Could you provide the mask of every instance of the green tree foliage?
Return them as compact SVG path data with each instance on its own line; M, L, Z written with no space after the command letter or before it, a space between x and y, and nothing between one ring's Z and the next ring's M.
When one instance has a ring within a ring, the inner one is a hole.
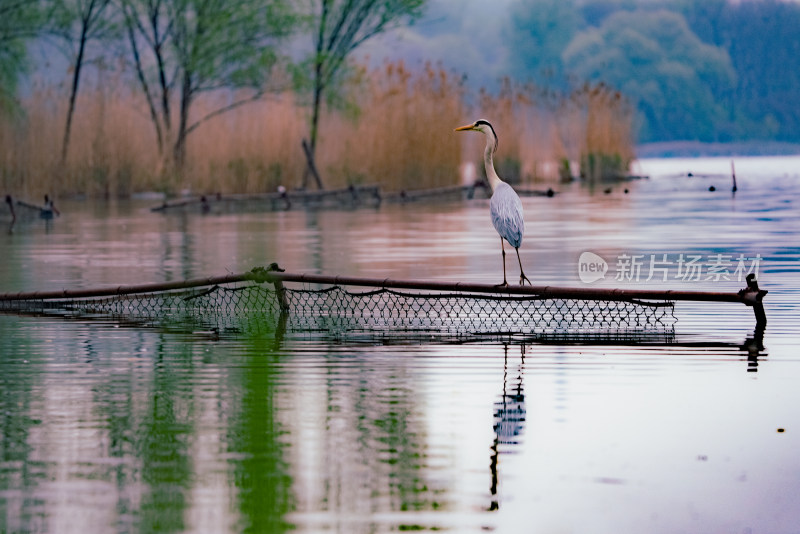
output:
M699 3L685 0L681 5L690 25L703 40L727 49L739 78L734 91L716 95L728 104L733 124L730 134L735 138L755 138L800 141L800 3L766 0L755 2L727 2L723 0L705 0Z
M643 140L664 139L691 139L707 141L716 140L716 126L726 118L725 108L714 98L716 94L727 92L734 88L735 76L730 59L723 49L702 42L690 29L681 15L663 10L648 12L618 12L605 19L601 26L581 33L566 48L563 55L566 68L580 79L606 82L619 89L636 103L645 120L640 133Z
M587 81L603 81L623 91L637 105L641 141L684 139L708 141L726 141L748 139L774 139L800 142L800 9L800 3L783 0L736 1L732 0L564 0L518 0L513 9L509 38L514 50L514 59L509 65L517 78L530 79L544 86L562 86L565 78L577 84Z
M270 88L268 84L281 58L277 45L294 31L297 19L286 0L121 0L130 54L135 71L147 101L161 152L171 145L171 161L178 170L184 166L187 136L210 118L260 98ZM220 90L242 90L250 92L201 117L192 117L192 105L200 94ZM177 114L178 124L173 124L173 113Z
M38 34L43 19L41 2L29 0L0 0L0 111L8 111L14 107L16 96L19 76L26 68L26 41Z
M534 3L529 0L519 0L511 7L511 26L509 34L509 43L514 52L511 56L511 68L517 78L531 78L545 80L550 84L561 86L565 82L562 58L562 53L583 24L583 20L573 0L539 0Z

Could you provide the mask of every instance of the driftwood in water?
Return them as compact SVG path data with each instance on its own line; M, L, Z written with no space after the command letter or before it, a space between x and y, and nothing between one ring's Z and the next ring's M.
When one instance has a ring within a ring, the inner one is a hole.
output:
M52 199L47 195L44 196L44 204L40 205L17 199L15 199L10 195L6 195L5 202L9 207L10 212L12 216L12 220L16 221L17 215L14 206L25 208L20 212L20 216L24 213L36 213L41 219L50 219L61 215L60 211L56 208Z
M397 202L401 203L428 200L435 201L469 199L475 198L476 193L482 198L488 198L488 191L482 183L477 183L470 186L453 186L414 190L403 190L385 195L385 199L389 202Z
M166 202L150 209L154 212L164 212L178 210L196 209L202 212L217 212L276 211L297 208L346 208L379 205L382 200L379 185L365 185L333 190L311 191L294 191L282 190L274 193L254 194L220 194L197 197L170 202Z
M456 200L471 200L475 198L489 198L491 193L484 181L478 181L471 185L461 186L453 186L397 192L385 195L385 199L389 202L401 202ZM558 194L551 189L543 190L524 189L515 188L520 197L531 196L542 196L551 197Z
M490 198L490 191L483 181L467 186L453 186L383 193L378 185L351 186L341 189L313 191L297 190L291 191L281 188L279 192L259 194L220 194L189 198L170 202L151 208L155 212L170 211L180 209L196 209L202 212L272 211L285 210L296 208L333 208L378 207L383 201L399 203L428 201L432 202L480 199ZM520 197L541 196L551 197L558 194L551 189L539 190L516 188Z

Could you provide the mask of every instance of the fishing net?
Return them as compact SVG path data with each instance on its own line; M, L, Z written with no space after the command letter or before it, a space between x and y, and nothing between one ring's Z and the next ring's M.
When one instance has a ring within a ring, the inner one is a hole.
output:
M303 330L323 329L336 330L355 330L359 329L477 334L504 334L546 332L594 332L663 330L672 325L672 305L667 303L649 304L638 302L610 301L593 301L566 299L544 299L537 297L459 293L411 292L383 288L371 291L352 291L339 286L335 286L325 289L287 290L288 309L295 311L290 315L291 327Z
M278 285L240 277L233 281L217 282L186 288L150 291L133 288L120 288L112 294L91 295L87 290L66 298L38 298L30 293L20 300L6 294L0 298L0 312L77 317L103 317L130 324L207 330L222 334L249 332L314 333L337 336L466 336L509 335L548 336L586 334L610 336L645 333L663 334L672 332L675 321L672 302L657 301L548 298L535 295L491 294L463 291L441 291L408 289L351 287L339 284L282 283Z

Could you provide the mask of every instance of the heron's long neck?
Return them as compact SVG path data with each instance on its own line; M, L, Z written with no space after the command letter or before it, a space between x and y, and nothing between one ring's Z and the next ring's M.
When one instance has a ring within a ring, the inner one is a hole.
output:
M495 141L492 135L486 134L487 141L484 154L485 170L492 192L502 183L502 181L497 174L494 168L493 161L493 154L495 150Z

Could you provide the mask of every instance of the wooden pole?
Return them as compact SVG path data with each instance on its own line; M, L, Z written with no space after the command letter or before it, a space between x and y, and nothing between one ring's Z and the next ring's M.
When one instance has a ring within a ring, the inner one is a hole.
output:
M27 300L46 300L114 296L171 291L224 284L251 281L262 283L290 282L327 285L356 286L386 289L406 289L461 292L501 295L532 296L544 298L556 298L621 301L639 300L660 301L677 301L736 302L755 307L768 291L759 290L752 274L748 276L748 287L736 293L670 290L597 288L544 286L515 286L499 287L495 285L459 282L414 280L402 280L281 272L258 267L250 272L216 277L200 278L174 282L86 289L8 293L0 293L0 301Z

